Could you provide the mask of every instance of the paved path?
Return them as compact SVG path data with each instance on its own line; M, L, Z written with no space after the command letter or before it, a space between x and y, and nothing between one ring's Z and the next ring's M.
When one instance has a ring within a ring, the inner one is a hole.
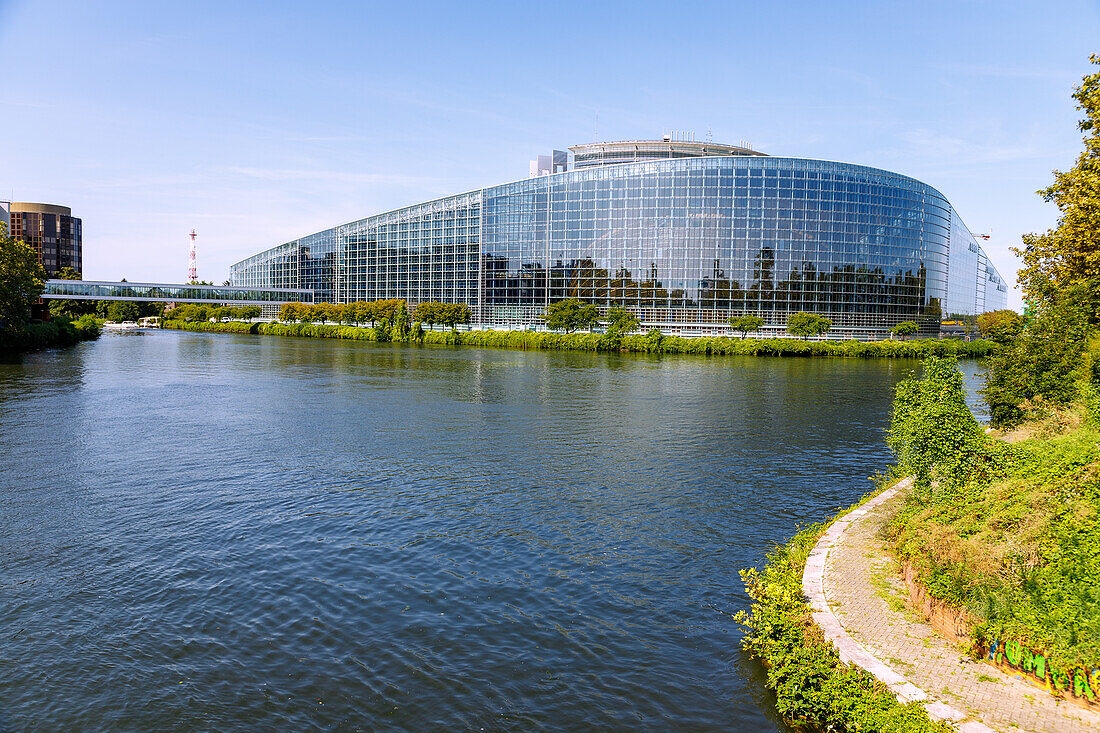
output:
M907 591L876 535L879 525L900 498L890 492L839 520L821 540L807 564L803 585L815 609L814 619L839 648L842 658L869 669L903 700L920 700L934 717L951 721L965 733L984 731L1046 731L1068 733L1100 731L1100 714L1054 698L1048 692L1023 682L987 664L970 660L965 653L937 635L918 613L906 607Z

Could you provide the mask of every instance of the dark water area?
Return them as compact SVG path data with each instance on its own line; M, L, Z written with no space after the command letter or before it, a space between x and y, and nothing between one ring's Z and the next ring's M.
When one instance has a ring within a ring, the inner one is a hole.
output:
M780 730L760 668L739 650L740 631L731 616L747 604L737 570L760 562L777 541L859 499L889 459L882 440L894 384L915 365L897 361L669 357L413 347L300 339L147 331L25 356L0 367L0 729L325 730Z

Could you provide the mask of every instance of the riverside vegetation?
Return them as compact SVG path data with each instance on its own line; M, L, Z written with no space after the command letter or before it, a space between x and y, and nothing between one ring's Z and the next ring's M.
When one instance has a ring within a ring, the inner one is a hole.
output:
M740 339L725 336L686 338L664 334L656 329L640 334L638 318L624 308L612 307L605 316L605 333L577 332L580 328L591 328L600 321L595 307L571 299L550 305L546 316L547 324L561 332L509 331L457 331L456 326L470 321L470 310L464 305L426 302L418 305L410 312L403 300L394 299L341 305L288 303L280 309L280 322L221 322L223 318L255 318L259 313L240 309L187 305L168 311L162 327L182 330L341 339L364 341L546 350L612 351L642 353L878 358L922 358L929 355L954 355L962 357L982 357L991 354L997 344L986 340L967 342L941 339L893 340L875 342L841 341L810 341L788 338L745 338L745 333L761 327L762 319L752 316L731 318L732 327L742 332ZM828 328L828 319L816 319L812 326L817 334ZM451 326L451 331L424 330L423 323Z
M983 315L977 325L1001 345L990 353L984 393L996 432L989 435L966 406L962 377L952 358L928 357L919 378L914 374L897 386L888 442L897 460L883 484L910 474L915 484L882 532L888 546L933 596L972 619L973 651L997 661L1005 659L1055 693L1093 704L1100 702L1100 267L1100 72L1086 76L1074 96L1085 116L1080 125L1086 146L1071 171L1055 173L1055 183L1039 193L1061 213L1056 228L1024 237L1020 279L1029 308L1023 318L1007 310ZM742 572L753 606L740 620L746 625L745 650L765 661L780 712L791 719L832 730L936 730L914 712L906 716L880 698L868 676L841 663L812 622L799 585L806 557L827 524L806 528L770 555L762 569Z
M48 347L72 345L82 340L94 339L99 337L101 321L90 314L73 319L62 316L46 321L32 318L32 309L44 289L45 272L33 247L9 235L6 224L0 223L0 352L19 352Z
M804 341L799 339L715 337L681 338L652 330L644 334L598 333L563 333L520 331L427 331L418 323L409 324L406 330L382 324L371 327L332 324L263 322L218 322L171 319L161 323L163 328L195 331L345 339L350 340L540 350L565 350L679 354L877 358L922 358L929 355L955 355L961 357L983 357L992 353L997 345L985 340L969 342L940 339L866 342L850 341Z
M1039 193L1058 206L1060 217L1055 229L1024 237L1020 280L1031 309L1022 322L1002 315L995 324L1005 344L990 359L985 394L999 439L986 435L961 402L961 381L945 362L931 362L923 380L908 379L898 390L889 441L899 458L894 474L915 473L916 485L904 507L885 530L898 557L910 562L932 595L966 612L975 620L974 641L982 649L998 643L1026 649L1030 659L1042 659L1040 668L1028 670L1055 691L1097 703L1100 698L1100 640L1100 273L1095 264L1100 261L1100 72L1085 77L1074 96L1085 115L1079 126L1085 133L1085 148L1070 171L1055 173L1055 183Z

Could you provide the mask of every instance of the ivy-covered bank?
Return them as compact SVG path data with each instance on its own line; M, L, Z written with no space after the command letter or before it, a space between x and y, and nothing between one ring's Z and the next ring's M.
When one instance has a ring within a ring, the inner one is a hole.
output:
M516 331L427 331L414 323L406 334L399 334L384 326L370 328L345 325L328 325L295 323L182 321L169 319L161 324L165 328L194 331L343 339L363 341L381 341L538 350L613 351L645 353L873 358L921 358L931 355L967 357L982 357L992 353L997 346L988 340L967 342L942 339L867 342L849 341L809 341L782 338L764 339L717 337L686 338L664 335L657 331L627 336L586 333L563 333Z
M802 589L802 575L807 558L829 523L807 527L769 555L762 570L751 569L740 572L752 601L751 611L738 613L738 620L748 629L742 647L753 656L762 660L767 670L767 686L775 692L777 711L789 722L816 730L837 731L889 731L899 733L944 732L954 730L944 723L932 721L920 703L901 704L887 687L861 668L842 663L836 651L814 623Z

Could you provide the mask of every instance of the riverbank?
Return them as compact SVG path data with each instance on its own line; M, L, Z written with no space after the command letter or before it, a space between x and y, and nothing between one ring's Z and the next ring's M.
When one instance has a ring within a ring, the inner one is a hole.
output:
M1091 385L1083 388L1084 398L1062 409L1035 404L1033 419L1003 436L987 435L971 416L930 406L944 404L943 380L932 375L907 400L901 415L895 411L895 422L909 423L899 434L899 465L918 474L914 488L882 525L887 547L906 569L907 581L920 587L930 606L951 619L973 646L975 654L1057 696L1100 710L1100 487L1100 401ZM939 453L929 461L929 448Z
M74 321L59 317L46 321L34 321L20 328L11 330L0 330L0 353L17 353L42 349L71 346L81 341L98 339L103 322L91 316L84 316Z
M846 341L807 341L781 338L765 339L718 337L685 338L654 333L618 337L601 334L581 333L566 334L547 332L510 331L413 331L403 339L387 338L388 333L381 329L352 326L269 322L189 322L169 320L162 323L162 328L202 332L235 333L372 341L387 340L414 343L536 350L610 351L641 353L867 358L922 358L930 355L978 358L991 354L997 346L989 341L965 342L945 339L897 340L870 342Z
M897 385L888 443L898 459L890 475L907 478L860 508L803 531L770 556L762 569L742 572L753 606L740 620L749 629L743 647L764 662L782 714L820 726L851 725L874 727L892 708L874 697L875 688L853 683L849 663L873 673L881 687L963 730L1022 726L1040 730L1092 730L1100 726L1100 601L1096 592L1100 578L1100 397L1090 385L1081 386L1082 399L1064 409L1032 404L1032 419L1008 435L989 435L967 408L962 376L952 359L930 358L920 378L910 377ZM852 688L844 695L863 695L857 709L838 714L837 687Z
M947 722L968 733L1030 729L1039 733L1084 733L1100 728L1100 714L1067 704L1053 696L1041 693L1010 670L997 669L983 661L984 655L969 656L971 637L959 624L944 624L942 615L930 620L916 599L925 591L898 574L899 563L885 545L879 531L908 499L913 482L911 477L883 491L872 500L835 520L814 547L805 566L802 588L814 611L813 619L837 649L841 659L866 669L903 701L920 703L932 718Z
M766 686L775 693L777 710L788 722L814 730L887 730L899 733L942 733L953 730L946 722L932 719L919 701L900 702L889 686L849 659L844 659L815 621L815 615L803 592L803 576L810 554L836 519L807 527L769 555L762 569L751 568L740 573L752 602L749 612L738 613L737 620L747 629L741 647L752 656L761 660L766 670ZM836 516L842 516L852 510L847 508Z

